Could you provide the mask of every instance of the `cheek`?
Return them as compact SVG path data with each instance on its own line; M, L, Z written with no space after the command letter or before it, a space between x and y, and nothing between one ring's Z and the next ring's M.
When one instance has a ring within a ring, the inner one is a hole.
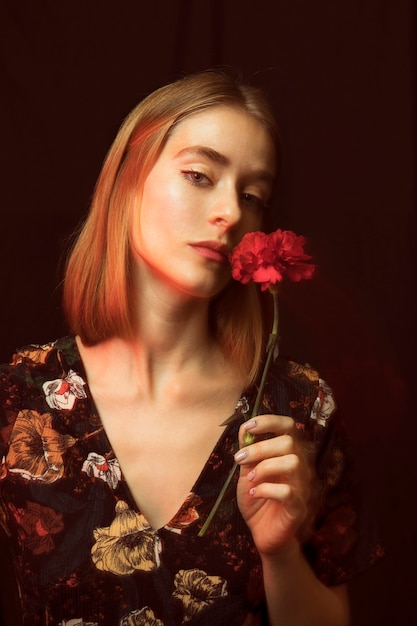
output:
M165 176L165 182L161 183L162 177L158 178L151 177L145 183L143 191L141 207L141 223L143 226L151 224L162 229L167 223L176 224L182 219L187 219L187 198L181 186L181 182L177 180L171 180Z
M146 255L152 250L154 254L160 246L168 246L175 232L180 229L185 222L185 217L181 213L182 204L174 192L170 190L168 185L145 185L141 199L135 208L132 223L131 239L133 252L141 256Z

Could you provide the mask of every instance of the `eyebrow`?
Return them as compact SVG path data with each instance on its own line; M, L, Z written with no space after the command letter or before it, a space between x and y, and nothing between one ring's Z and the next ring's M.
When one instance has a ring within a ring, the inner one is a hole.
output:
M199 145L183 148L177 155L178 157L182 156L186 154L196 154L205 157L214 162L223 165L229 165L229 159L225 156L217 151L211 148L205 146Z
M224 155L209 147L201 145L196 145L194 146L190 146L180 150L176 156L179 157L189 154L194 154L205 157L214 162L225 166L230 164L230 160ZM260 170L255 172L254 171L255 176L270 183L274 184L277 177L267 170Z

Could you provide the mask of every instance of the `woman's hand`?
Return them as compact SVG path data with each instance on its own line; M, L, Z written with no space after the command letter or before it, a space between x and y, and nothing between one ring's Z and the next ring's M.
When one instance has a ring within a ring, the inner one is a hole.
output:
M240 474L237 490L238 505L243 516L252 533L255 544L260 554L272 556L291 543L305 534L311 518L309 508L312 474L303 453L301 444L297 440L295 427L293 419L287 416L267 414L249 420L242 425L239 432L240 449L235 456L235 460L240 466ZM272 434L272 438L255 440L255 442L245 446L244 439L248 433L257 436Z

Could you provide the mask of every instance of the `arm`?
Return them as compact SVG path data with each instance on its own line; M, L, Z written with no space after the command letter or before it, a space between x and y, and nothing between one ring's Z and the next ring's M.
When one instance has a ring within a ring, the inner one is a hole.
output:
M349 616L348 597L346 585L327 587L319 581L304 558L299 544L295 541L284 548L274 557L262 557L266 598L270 625L277 626L284 622L286 626L349 626Z
M240 440L242 444L245 430L255 435L271 433L276 436L241 448L235 457L240 466L240 474L237 493L240 510L251 531L262 561L266 597L270 626L284 623L288 626L349 626L349 613L346 586L327 587L318 580L303 555L300 539L309 533L312 519L309 503L311 494L312 474L294 437L294 422L289 416L263 415L245 423L240 429Z

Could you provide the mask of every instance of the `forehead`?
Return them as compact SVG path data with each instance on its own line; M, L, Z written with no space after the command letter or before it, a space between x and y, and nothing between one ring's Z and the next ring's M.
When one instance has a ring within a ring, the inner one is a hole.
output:
M237 106L214 106L203 111L191 114L180 121L172 128L165 146L169 152L175 154L175 152L194 145L202 145L213 149L228 158L241 155L264 166L268 165L269 169L275 170L276 162L276 151L274 143L266 127L247 111Z

